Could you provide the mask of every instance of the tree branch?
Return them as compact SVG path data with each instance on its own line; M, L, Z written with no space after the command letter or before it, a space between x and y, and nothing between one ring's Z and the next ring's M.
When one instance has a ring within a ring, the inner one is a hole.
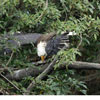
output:
M0 72L0 76L4 78L7 82L20 92L22 91L14 84L6 77L2 74Z
M11 55L6 65L6 68L8 66L11 61L14 54L14 51L12 51Z
M39 74L44 71L48 64L43 65L45 66L39 67L38 66L26 68L14 71L13 73L9 73L5 76L9 79L12 80L16 80L16 81L20 80L25 77L30 76L34 76L35 77Z
M13 74L9 73L6 75L7 78L13 80L20 80L25 77L30 76L34 76L35 77L45 70L48 66L48 64L44 64L46 65L42 65L42 67L36 67L38 66L26 68L14 71ZM70 69L89 69L87 70L94 69L99 70L100 68L100 64L96 63L91 63L87 62L75 61L77 62L73 62L73 64L71 64L67 67ZM67 63L65 63L61 65L60 64L61 68L63 67L64 68Z
M100 69L100 64L98 63L94 63L86 62L76 61L75 63L74 61L72 65L71 63L68 67L68 68L73 69ZM65 62L65 64L66 64L66 63Z

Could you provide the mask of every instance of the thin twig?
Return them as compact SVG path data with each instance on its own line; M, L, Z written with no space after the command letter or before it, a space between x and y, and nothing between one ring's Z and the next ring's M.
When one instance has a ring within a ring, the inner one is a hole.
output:
M11 54L11 55L7 63L6 64L6 68L8 66L12 59L14 52L13 50Z
M84 76L86 77L81 77L79 80L86 82L89 82L97 78L100 78L100 77L96 77L99 76L100 76L100 73L98 71L97 73L90 75Z
M44 11L43 11L36 21L39 22L37 21L41 20L42 16L43 16L48 6L48 0L46 0Z
M80 41L77 47L78 50L80 46L81 46L82 42L82 35L80 35Z
M2 77L8 82L16 89L20 92L22 91L14 84L7 78L2 74L0 73L1 78Z
M28 93L28 92L20 90L17 86L13 83L6 77L2 74L0 72L0 76L5 79L8 83L16 89L21 93L24 94L24 93ZM31 93L33 93L32 91Z
M65 22L67 19L67 12L66 5L64 4L65 3L60 0L60 2L61 2L64 9L66 10L64 11L65 13L66 18L65 16Z
M9 68L7 67L11 61L14 54L14 52L13 50L9 59L4 68L0 68L0 72L1 74L4 70L8 70L9 72Z

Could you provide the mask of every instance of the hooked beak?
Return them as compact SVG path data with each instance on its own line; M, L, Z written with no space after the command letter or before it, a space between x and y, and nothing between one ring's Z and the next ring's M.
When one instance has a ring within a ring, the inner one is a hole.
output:
M42 63L43 61L44 63L45 56L41 56Z

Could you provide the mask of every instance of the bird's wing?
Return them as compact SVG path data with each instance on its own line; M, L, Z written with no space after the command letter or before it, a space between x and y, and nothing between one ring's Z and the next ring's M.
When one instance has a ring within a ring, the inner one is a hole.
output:
M42 36L42 34L39 34L39 33L28 33L28 34L19 34L19 35L6 35L6 36L2 36L2 37L0 37L0 46L2 43L1 41L4 41L5 40L4 46L3 46L3 50L0 50L0 51L2 51L2 52L7 52L9 53L8 50L11 51L11 49L10 48L16 48L16 49L23 45L22 45L31 44L31 43L34 43L35 44L37 42L38 38L40 38L40 36ZM8 49L9 48L9 49Z
M49 34L42 35L38 38L37 43L37 44L41 41L47 41L54 37L55 36L57 35L55 33L51 33Z
M37 42L38 38L41 38L39 37L43 35L42 34L34 33L33 34L32 33L23 35L14 36L15 39L21 43L21 45L33 43L35 44Z
M55 54L61 49L65 46L67 47L65 48L69 48L69 38L68 34L64 33L65 34L58 35L54 38L48 41L46 48L47 55L50 56Z

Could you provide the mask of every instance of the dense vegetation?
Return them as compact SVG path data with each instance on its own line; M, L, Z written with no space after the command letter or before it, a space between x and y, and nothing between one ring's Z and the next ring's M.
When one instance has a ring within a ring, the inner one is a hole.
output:
M76 60L91 62L95 62L94 61L97 57L99 51L100 45L100 38L99 40L100 34L100 1L98 0L0 0L0 35L10 34L14 34L14 33L19 31L25 33L23 34L32 33L38 33L45 34L51 32L57 32L57 34L61 34L61 32L66 31L74 31L78 34L77 39L72 39L72 48L66 51L64 51L58 52L58 57L59 55L61 59L57 62L55 66L55 70L43 80L37 82L36 86L33 90L35 94L65 94L63 95L72 94L93 94L97 92L98 93L100 89L99 83L100 79L99 75L97 80L95 77L96 82L95 80L85 82L85 78L87 75L87 81L88 79L88 75L91 75L97 72L99 73L99 71L73 70L69 70L66 65L66 70L59 70L58 66L66 60L69 64ZM6 55L0 56L0 67L5 68L5 67L9 68L10 73L12 68L13 69L15 68L19 69L29 67L34 59L33 59L35 55L36 58L36 48L34 49L33 45L25 47L24 47L17 50L14 49L14 53L13 58L8 65L9 58L11 57L10 55ZM22 94L22 92L20 92L12 86L1 77L0 78L0 93L3 94ZM22 80L18 82L16 81L12 81L16 86L20 88L20 90L25 91L25 90L29 84L34 78L32 77L27 77ZM2 45L0 45L0 50L2 47ZM2 73L5 74L6 72ZM96 83L97 87L95 85Z

